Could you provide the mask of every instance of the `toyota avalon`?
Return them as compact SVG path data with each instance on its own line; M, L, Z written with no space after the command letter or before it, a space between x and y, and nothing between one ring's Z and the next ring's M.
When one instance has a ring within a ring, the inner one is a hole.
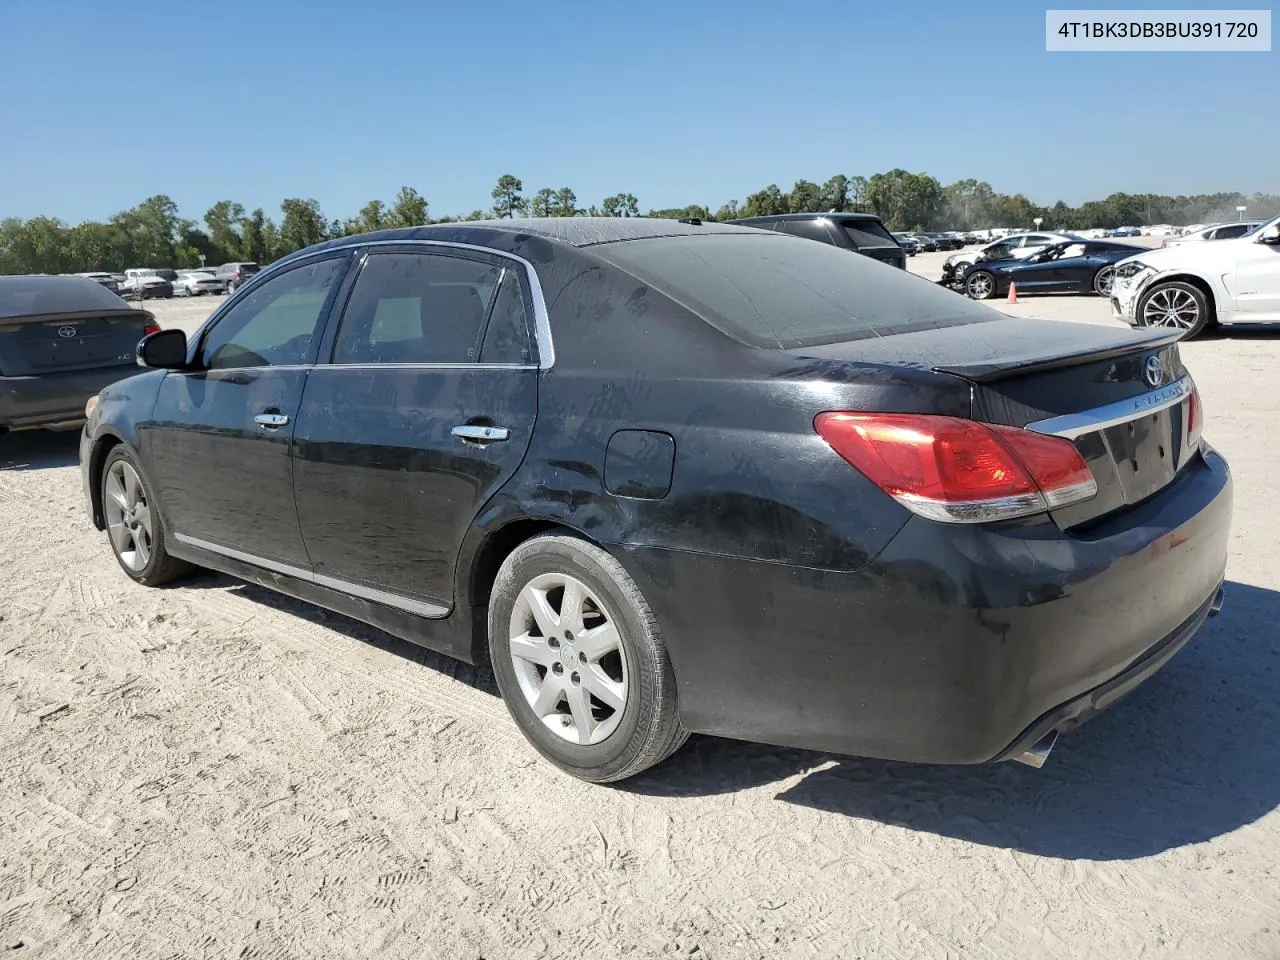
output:
M151 369L99 393L81 437L81 467L91 515L127 577L152 587L208 567L349 615L456 658L489 662L515 724L543 756L575 776L600 783L630 777L670 756L692 732L923 763L1043 762L1057 735L1109 705L1164 665L1220 606L1232 504L1228 464L1203 438L1201 401L1172 330L1134 330L1007 317L888 264L777 232L695 221L566 218L439 225L342 238L303 250L253 275L189 340L180 329L151 334L139 344L139 362Z

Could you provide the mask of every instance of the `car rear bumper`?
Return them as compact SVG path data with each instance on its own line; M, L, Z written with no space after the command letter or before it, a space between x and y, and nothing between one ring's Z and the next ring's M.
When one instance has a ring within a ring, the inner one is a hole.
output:
M137 373L137 367L124 365L89 370L16 377L0 377L0 426L18 429L77 423L84 419L84 407L89 398L106 386Z
M1225 570L1232 500L1230 473L1224 459L1209 451L1161 493L1084 533L1065 534L1045 518L988 527L939 524L913 517L881 555L856 572L834 572L642 547L616 548L657 615L676 671L683 720L695 732L849 754L925 763L976 763L1005 759L1053 729L1067 729L1149 677L1196 632L1220 588Z

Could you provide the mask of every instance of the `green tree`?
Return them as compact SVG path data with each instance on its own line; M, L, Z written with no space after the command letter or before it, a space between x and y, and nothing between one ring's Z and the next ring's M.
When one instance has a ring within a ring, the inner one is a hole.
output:
M866 190L866 201L887 226L894 230L911 229L921 230L930 227L942 212L943 191L937 180L925 174L913 174L898 168L885 173L878 173L868 179Z
M570 187L563 187L556 191L551 215L558 217L571 217L580 215L583 211L578 208L576 195Z
M411 187L402 186L386 217L386 225L390 227L414 227L429 224L429 205L427 200Z
M717 210L714 219L718 221L725 221L735 219L743 215L737 199L730 201Z
M823 206L822 192L818 185L810 181L802 179L796 181L791 191L787 196L787 205L789 212L797 213L818 212L830 209Z
M867 202L866 197L868 178L856 174L848 179L848 209L858 212L863 212Z
M758 192L751 194L747 197L741 216L765 216L779 214L788 212L788 201L776 184L772 184Z
M494 202L493 215L498 218L512 218L525 213L528 204L522 195L523 185L521 181L513 175L506 174L501 176L490 194Z
M244 206L236 202L224 200L216 203L205 213L204 220L211 241L218 251L217 257L218 263L231 262L241 259L243 243L242 226L245 216Z
M313 199L288 198L281 202L282 220L279 229L279 251L268 248L268 252L283 255L321 242L327 237L328 225L317 201Z
M555 199L555 192L550 188L545 187L538 190L531 202L531 216L538 218L551 217Z
M638 202L635 196L629 193L620 193L603 199L601 215L609 217L639 217L639 209Z
M842 212L846 211L849 205L849 180L844 174L837 174L827 180L821 188L819 209L826 211Z
M268 240L266 228L269 223L262 208L257 208L242 221L242 244L241 253L242 259L263 264L269 263L275 258L267 245ZM275 228L273 223L271 233L274 239Z

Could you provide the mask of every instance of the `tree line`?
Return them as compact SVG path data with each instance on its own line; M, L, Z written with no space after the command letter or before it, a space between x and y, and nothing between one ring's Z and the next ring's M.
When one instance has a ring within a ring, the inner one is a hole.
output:
M328 219L315 199L287 198L280 205L278 222L260 207L250 211L234 200L217 201L198 221L182 217L172 198L158 194L107 219L71 225L50 217L0 219L0 273L66 273L96 270L118 271L137 266L183 268L245 260L265 263L324 240L382 229L493 218L583 216L640 217L640 203L632 193L618 193L584 208L571 187L543 187L529 194L519 178L506 173L490 192L491 206L464 215L432 219L428 200L412 187L403 187L391 201L371 200L352 218ZM986 182L968 178L946 186L927 174L896 169L866 177L836 174L820 184L801 178L786 191L774 184L713 210L702 204L646 211L645 216L718 220L793 212L872 212L894 230L968 230L994 227L1029 228L1038 216L1044 229L1070 230L1164 223L1177 225L1238 219L1237 206L1246 205L1249 219L1265 219L1280 213L1280 195L1225 193L1186 196L1117 193L1073 208L1061 201L1047 208L1020 194L999 194Z

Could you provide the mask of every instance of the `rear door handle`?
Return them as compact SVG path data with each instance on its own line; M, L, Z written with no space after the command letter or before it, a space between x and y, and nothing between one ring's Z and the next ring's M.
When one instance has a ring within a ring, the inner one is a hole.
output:
M285 425L289 422L289 417L283 414L263 413L255 416L255 422L264 428L275 429Z
M509 438L509 430L503 427L472 425L460 425L452 427L451 435L467 441L482 443L505 441Z

